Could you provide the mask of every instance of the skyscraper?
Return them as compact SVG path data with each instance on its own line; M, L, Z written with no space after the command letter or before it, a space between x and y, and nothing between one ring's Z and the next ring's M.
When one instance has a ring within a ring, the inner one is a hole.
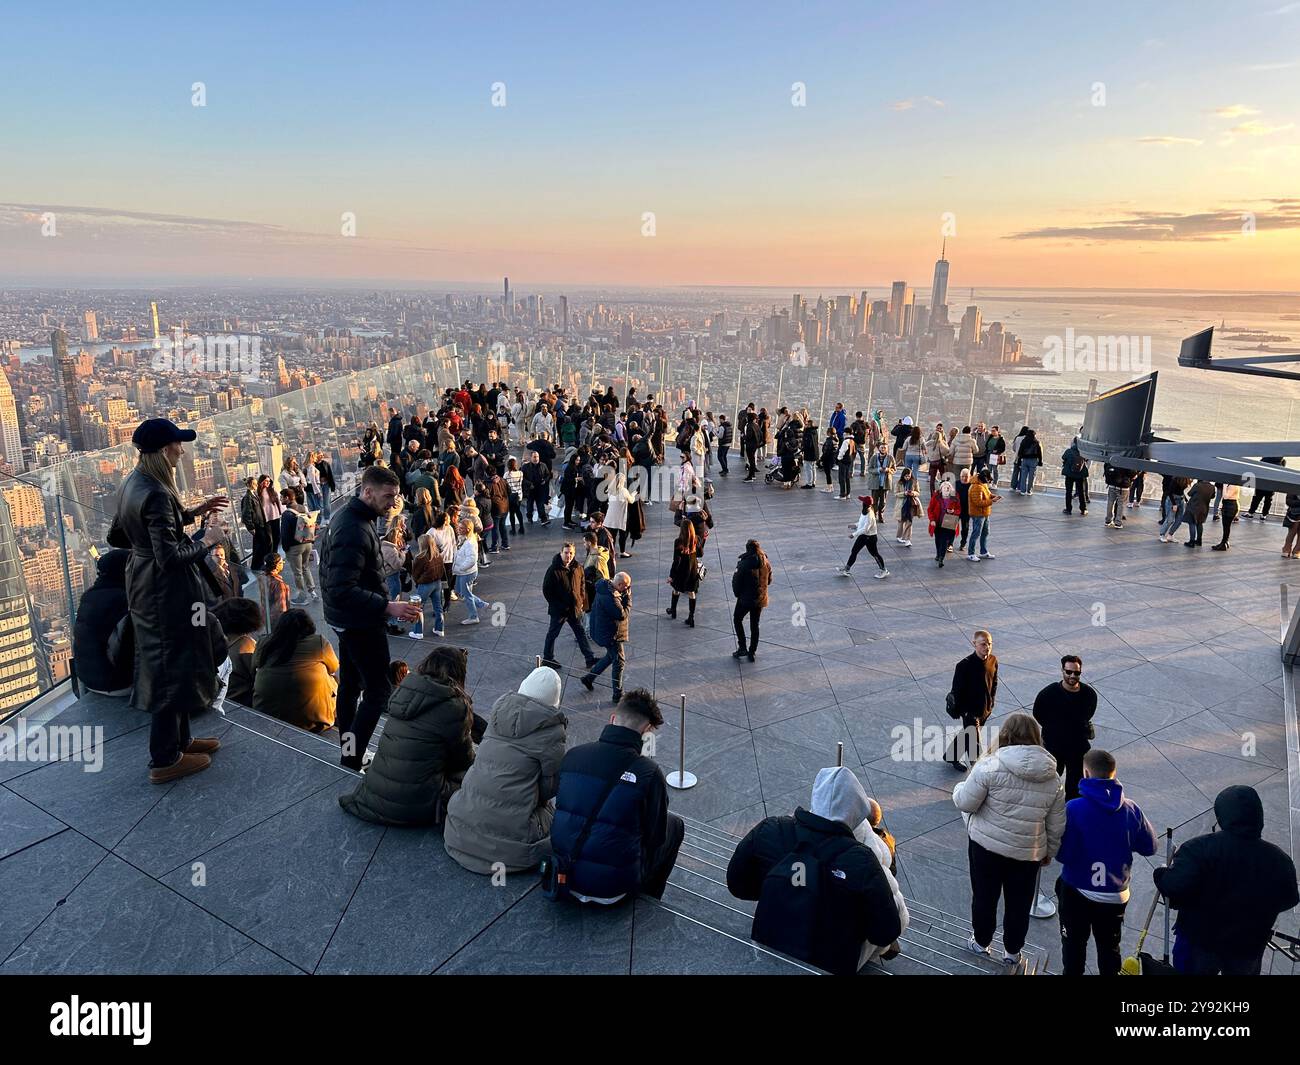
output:
M76 377L76 362L68 353L67 333L61 329L56 329L51 335L51 343L54 357L62 387L63 407L65 423L70 448L74 451L85 451L84 437L82 429Z
M22 572L21 559L7 502L0 498L0 636L0 712L0 721L38 695L42 688L37 657L37 634L33 623L31 606Z
M6 374L0 369L0 450L4 463L8 465L13 473L20 474L25 468L22 449L22 444L15 398Z
M943 243L940 259L935 263L932 285L930 325L931 329L948 324L947 294L949 271L949 264L946 258L946 237Z
M99 335L98 331L97 316L95 310L86 310L83 315L84 330L83 331L85 341L91 341L97 340Z
M967 307L961 322L958 339L958 346L964 350L980 345L982 328L981 312L978 306L972 305Z
M896 281L892 283L889 309L890 317L889 322L890 326L889 331L896 336L902 336L909 317L904 308L913 303L913 293L906 281Z
M560 319L561 333L567 335L569 331L569 321L568 300L566 295L559 296Z
M503 318L510 321L513 317L513 305L508 275L504 278L503 291Z

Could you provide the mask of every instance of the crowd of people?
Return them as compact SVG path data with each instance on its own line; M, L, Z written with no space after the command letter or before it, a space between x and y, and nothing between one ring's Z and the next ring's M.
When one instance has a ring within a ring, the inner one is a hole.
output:
M354 816L389 825L442 825L448 854L475 873L540 869L547 894L609 905L637 892L661 896L685 835L683 820L668 812L667 784L641 744L664 720L652 693L623 686L632 615L632 578L615 560L630 558L648 526L646 508L665 503L675 524L666 615L692 628L706 576L714 475L728 477L731 446L739 445L748 482L770 461L769 483L825 493L861 504L843 576L865 551L887 579L879 528L892 501L896 546L911 548L914 522L923 510L939 567L955 551L985 562L1005 464L1009 492L1032 496L1044 450L1029 426L1007 441L998 426L922 427L836 406L823 430L806 410L745 408L734 423L688 404L673 421L662 405L597 390L581 404L556 387L536 395L470 383L444 392L423 418L389 407L386 427L372 422L359 437L357 490L331 507L336 482L330 461L316 451L248 482L237 513L253 544L247 572L224 524L224 496L185 508L173 472L191 432L152 418L135 432L140 464L125 484L95 585L85 594L74 637L79 676L91 690L123 695L151 715L150 780L167 784L208 767L220 741L190 735L190 716L229 699L312 732L338 731L341 764L364 775L340 805ZM968 828L974 952L989 952L1002 899L1004 962L1019 966L1040 869L1055 859L1065 971L1082 972L1089 935L1102 973L1116 972L1133 856L1155 854L1155 831L1118 782L1116 758L1090 745L1097 700L1076 654L1062 658L1062 678L1040 691L1030 712L1007 715L991 744L983 737L998 695L991 633L981 630L955 671L946 709L958 726L943 757L964 776L952 797ZM732 857L726 881L735 897L757 901L754 940L837 973L896 955L909 918L895 875L896 848L879 807L848 768L818 773L808 808L755 825ZM1155 884L1179 911L1177 962L1188 971L1256 971L1274 917L1296 903L1291 859L1261 838L1262 806L1251 788L1227 788L1215 806L1223 831L1214 846L1190 842ZM537 535L559 521L564 536L540 582L549 620L538 667L482 718L467 690L468 651L441 642L410 672L390 654L390 638L443 638L456 603L462 627L481 623L480 575L514 539ZM1164 480L1159 519L1163 543L1185 522L1194 547L1207 520L1221 520L1224 551L1234 522L1270 514L1271 494L1259 493L1242 516L1237 486ZM612 711L599 740L568 749L557 641L567 627L587 667L577 679L590 692L608 670ZM758 540L749 539L731 574L737 659L755 662L773 568ZM1117 529L1143 501L1142 475L1106 466L1107 525ZM1075 442L1062 456L1066 514L1088 509L1088 467ZM1254 915L1231 941L1219 934L1223 890ZM1300 549L1300 496L1287 496L1285 558ZM1228 890L1228 862L1246 863L1258 874ZM328 639L305 608L319 600ZM802 886L785 883L794 863L809 875ZM194 603L210 607L195 638ZM388 721L372 756L371 741L382 716Z

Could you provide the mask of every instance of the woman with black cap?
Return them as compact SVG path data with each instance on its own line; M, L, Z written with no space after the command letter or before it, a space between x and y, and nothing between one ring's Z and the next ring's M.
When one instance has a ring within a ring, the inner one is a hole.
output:
M182 430L166 418L144 420L131 438L139 453L137 466L123 484L108 541L112 546L130 549L126 585L136 649L132 707L152 714L150 737L150 782L158 784L168 783L207 768L220 741L211 738L191 739L189 716L210 706L218 690L218 652L209 632L221 633L215 622L202 624L203 632L196 632L195 618L207 618L203 585L205 555L225 536L219 525L209 524L197 542L185 536L184 526L229 504L224 497L210 498L191 511L182 506L175 478L175 467L184 451L182 445L197 438L193 430Z

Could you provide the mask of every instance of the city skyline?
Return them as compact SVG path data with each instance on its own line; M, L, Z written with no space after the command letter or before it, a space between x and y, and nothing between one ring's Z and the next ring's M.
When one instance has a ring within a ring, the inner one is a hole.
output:
M1267 0L1228 11L1201 1L1134 11L1110 2L1077 13L1014 3L994 14L941 3L858 12L818 3L792 14L776 7L663 8L648 15L573 5L559 16L507 4L489 26L467 12L395 5L381 18L323 5L195 13L145 3L126 15L73 4L76 33L8 57L25 105L0 111L0 132L20 151L0 198L0 274L21 284L226 279L319 283L483 284L514 276L534 291L556 286L838 288L929 275L941 240L962 264L962 286L1294 291L1300 238L1300 131L1292 83L1300 61L1300 7ZM161 27L181 49L164 74L138 50ZM7 15L14 40L43 40L42 15Z

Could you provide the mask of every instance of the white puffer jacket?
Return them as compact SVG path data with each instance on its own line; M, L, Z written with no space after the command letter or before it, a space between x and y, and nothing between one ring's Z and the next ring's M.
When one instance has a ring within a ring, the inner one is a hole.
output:
M1058 852L1065 823L1065 800L1063 786L1056 770L1055 758L1042 747L1033 745L1016 745L999 749L979 759L965 780L955 786L953 802L963 813L970 838L989 851L1020 861L1039 861Z
M892 857L887 844L873 830L869 820L864 820L854 830L854 835L857 840L871 849L879 862L892 894L894 904L899 916L902 930L900 936L907 930L910 924L910 915L898 883L890 869ZM859 968L868 962L874 960L887 950L889 946L878 946L865 942L860 956Z

